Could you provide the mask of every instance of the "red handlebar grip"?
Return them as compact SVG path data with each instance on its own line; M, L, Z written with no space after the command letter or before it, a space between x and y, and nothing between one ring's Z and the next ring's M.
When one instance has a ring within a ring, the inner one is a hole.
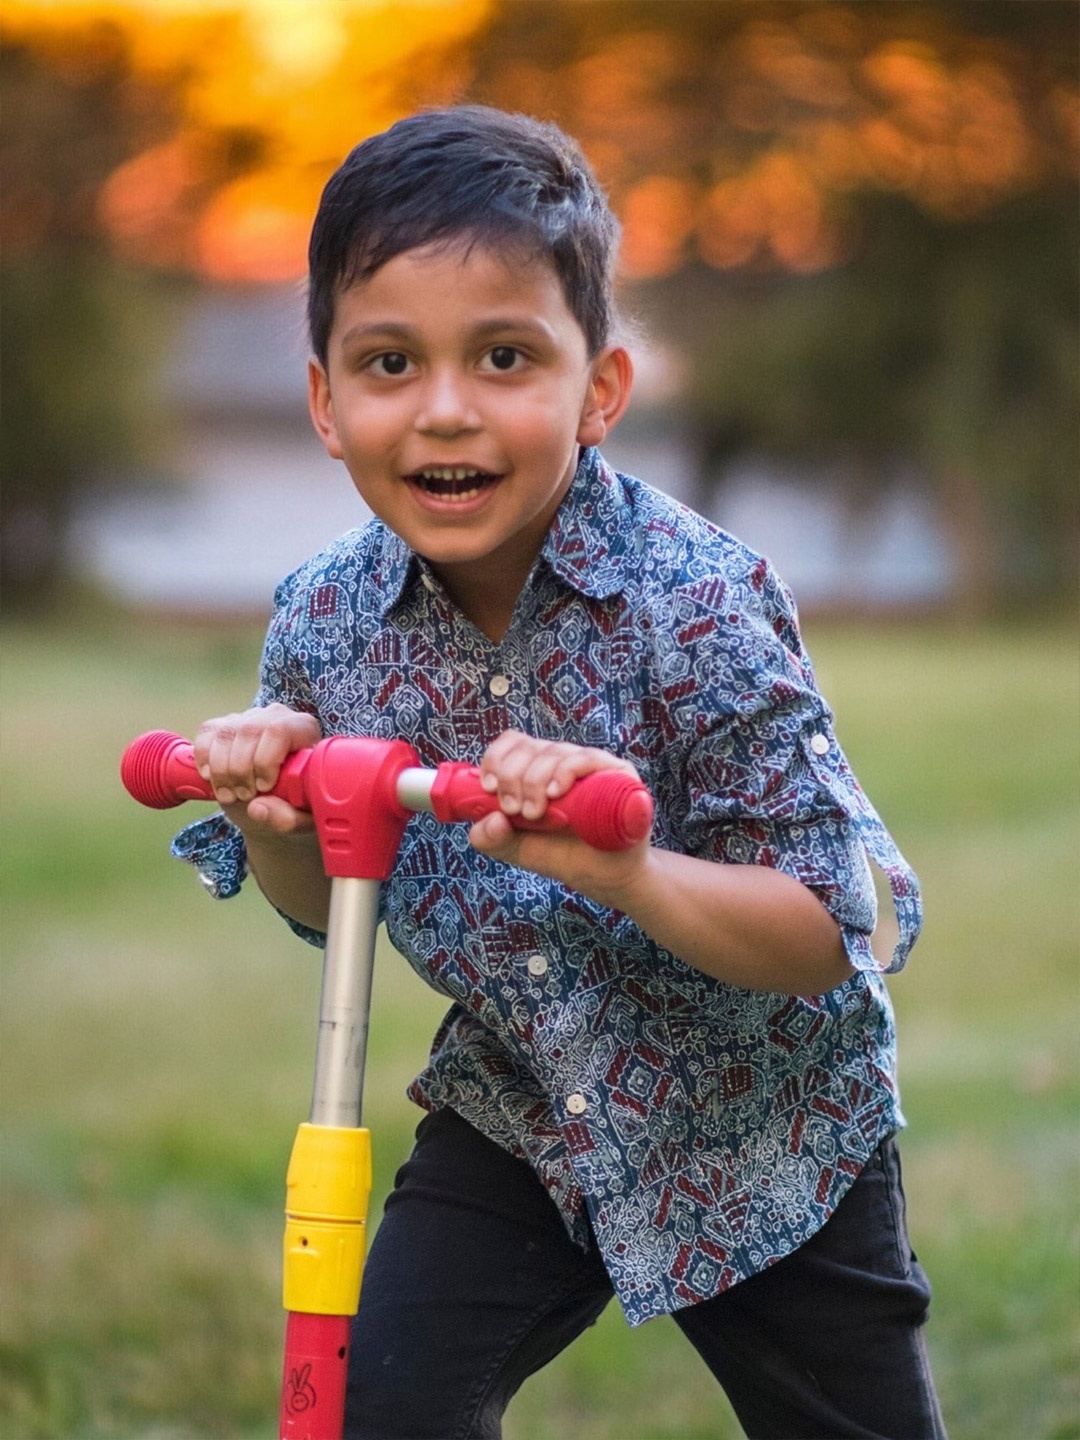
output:
M175 807L186 800L214 798L212 789L195 768L191 743L179 736L165 731L150 731L136 738L126 749L121 760L121 778L125 787L135 800L148 807L162 809Z
M649 836L653 819L653 800L646 786L637 778L620 770L595 771L579 780L535 822L512 816L515 829L543 832L571 829L594 848L607 851L626 850ZM387 811L386 821L395 829L406 813L388 802L401 769L415 759L415 753L401 742L373 742L337 737L287 757L272 792L297 808L323 810L332 802L339 809L353 797L354 784L331 785L335 796L322 795L329 781L330 756L341 750L347 773L372 777L377 791L357 795L376 803L376 812ZM213 789L196 770L191 743L167 731L152 731L138 737L127 748L121 760L121 779L132 797L149 808L171 808L187 800L214 800ZM448 761L439 766L431 792L432 810L441 821L474 821L499 808L498 798L483 788L477 766ZM314 794L309 795L304 773L317 752L323 765L313 782ZM369 814L367 828L375 822Z
M650 835L653 818L653 800L646 786L639 779L622 771L608 770L594 772L576 781L566 794L550 803L542 818L531 822L518 815L510 817L515 830L546 832L570 829L596 849L611 851L627 850ZM498 797L482 788L478 767L449 761L439 767L431 793L432 808L437 818L444 821L474 821L500 808Z
M188 800L214 800L214 791L195 768L192 744L182 737L167 731L150 731L136 738L126 749L121 760L121 779L129 794L138 802L150 808L172 808ZM305 798L302 775L311 751L301 751L287 758L282 767L272 793L287 800L297 808L310 809Z

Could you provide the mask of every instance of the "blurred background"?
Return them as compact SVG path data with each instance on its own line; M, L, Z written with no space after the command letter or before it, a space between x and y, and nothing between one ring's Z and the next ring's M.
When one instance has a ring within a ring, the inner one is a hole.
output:
M3 1309L0 1313L0 1425L6 1437L236 1437L270 1433L276 1415L280 1212L285 1161L310 1085L319 965L252 896L215 907L165 851L178 816L136 811L115 782L120 749L143 728L190 730L206 715L247 703L274 583L318 546L365 517L351 484L319 447L306 417L303 294L307 232L323 183L354 143L419 107L473 99L554 119L580 139L625 226L620 285L639 373L634 404L605 453L768 553L797 593L811 650L854 766L925 882L929 921L908 973L896 979L912 1232L938 1289L930 1343L954 1440L1080 1437L1080 1296L1077 636L1079 10L1070 0L213 0L5 0L0 15L2 490L4 865ZM668 1321L631 1335L615 1312L520 1394L506 1425L509 1440L737 1437L739 1428ZM416 1120L401 1092L423 1060L441 1006L388 949L380 957L369 1104L381 1201Z

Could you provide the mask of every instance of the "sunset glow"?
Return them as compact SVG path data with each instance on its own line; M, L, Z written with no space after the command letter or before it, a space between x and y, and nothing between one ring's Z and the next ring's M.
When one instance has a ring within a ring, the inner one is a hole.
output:
M56 0L4 0L5 33L32 37L62 72L87 63L88 46L74 43L90 23L113 27L130 46L134 80L179 77L183 114L177 134L124 162L107 180L98 199L99 214L120 253L136 261L195 270L224 281L274 281L299 277L305 272L307 235L322 186L351 145L392 123L413 106L400 100L397 77L419 58L430 77L424 102L452 100L463 78L455 69L453 49L472 34L489 10L489 0L244 0L215 4L208 0ZM255 136L263 159L234 178L220 177L220 136Z
M1016 51L966 35L904 34L886 17L885 30L857 6L822 4L784 20L748 18L690 92L683 81L698 60L675 30L622 28L557 68L519 53L495 69L484 100L557 118L580 137L624 220L623 272L636 279L673 273L695 256L718 268L762 265L797 271L826 269L844 257L843 198L858 189L899 193L945 221L971 218L1043 181L1055 168L1076 175L1080 104L1075 88L1059 80L1042 91ZM472 57L508 0L34 0L4 0L4 37L29 43L67 86L89 86L124 54L126 96L136 134L147 86L176 96L168 133L147 133L145 143L109 173L96 199L100 222L119 254L142 263L186 269L227 281L285 280L303 275L309 222L324 181L352 144L421 104L447 103L470 96ZM11 234L33 237L34 201L15 192Z

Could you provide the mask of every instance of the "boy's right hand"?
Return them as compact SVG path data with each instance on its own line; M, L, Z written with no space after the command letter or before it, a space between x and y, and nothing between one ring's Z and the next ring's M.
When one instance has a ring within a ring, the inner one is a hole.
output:
M291 807L283 798L268 794L276 782L282 764L291 753L317 744L322 737L318 721L311 715L277 703L207 720L198 728L193 745L195 763L200 775L212 785L216 798L231 820L245 831L267 831L282 835L310 832L315 827L311 814Z

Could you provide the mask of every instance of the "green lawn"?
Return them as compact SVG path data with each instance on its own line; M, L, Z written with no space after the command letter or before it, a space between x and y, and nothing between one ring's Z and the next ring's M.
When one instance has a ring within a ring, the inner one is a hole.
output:
M308 1111L320 958L291 937L255 894L213 905L165 849L184 812L149 813L126 799L116 777L118 754L133 734L159 725L189 733L202 716L242 704L252 689L259 637L249 630L186 629L98 615L66 624L7 626L4 639L3 1291L0 1319L1 1433L10 1440L219 1439L275 1433L282 1325L278 1294L284 1170L296 1125ZM912 1234L937 1290L929 1340L953 1440L1060 1440L1080 1436L1078 1132L1077 635L1062 628L854 628L813 623L807 634L844 743L862 779L925 882L929 922L907 972L892 982L901 1026L901 1075L910 1130L903 1145ZM524 1389L507 1418L507 1440L733 1440L740 1432L703 1368L668 1320L630 1332L613 1306L591 1333ZM374 1218L416 1121L402 1089L421 1062L442 1005L388 949L379 958L365 1108L377 1155Z

